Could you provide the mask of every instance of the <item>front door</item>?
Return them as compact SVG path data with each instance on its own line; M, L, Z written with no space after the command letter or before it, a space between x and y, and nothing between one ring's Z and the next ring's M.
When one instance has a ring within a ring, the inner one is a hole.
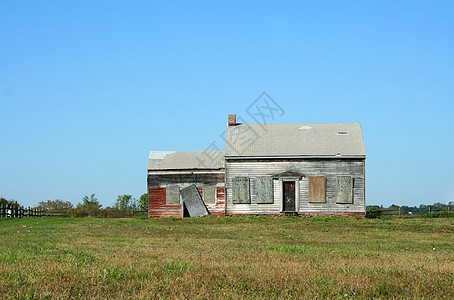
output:
M295 210L295 182L293 181L284 181L283 184L283 202L284 200L283 206L283 210L286 212L294 212Z

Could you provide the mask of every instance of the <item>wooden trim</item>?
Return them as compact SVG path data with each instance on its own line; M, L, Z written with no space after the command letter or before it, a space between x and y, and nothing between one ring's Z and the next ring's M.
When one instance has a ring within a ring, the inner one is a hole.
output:
M281 181L281 194L280 192L281 198L281 203L280 212L283 213L288 211L284 211L284 182L294 182L295 184L295 210L290 212L298 212L299 205L300 204L296 202L299 200L299 193L298 189L299 189L299 183L298 181L299 180L282 178L280 181Z

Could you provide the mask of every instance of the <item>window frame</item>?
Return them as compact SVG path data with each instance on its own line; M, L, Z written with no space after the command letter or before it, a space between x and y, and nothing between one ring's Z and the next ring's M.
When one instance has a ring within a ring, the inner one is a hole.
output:
M181 186L166 186L166 205L179 205L181 204L180 187ZM173 201L171 202L169 201L170 199L177 200L172 198L174 197L178 199L178 202ZM178 189L178 196L177 198L175 194L177 189Z
M338 175L336 177L335 198L336 204L353 204L354 202L354 180L353 176L345 175ZM348 192L347 196L340 199L340 196L346 193L340 191L341 187L340 179L348 179L350 188Z
M232 178L232 204L251 204L251 199L250 190L251 192L250 185L250 178L248 177L236 177ZM241 196L242 193L238 190L240 187L236 190L235 185L241 183L239 182L243 182L245 190L243 193L245 196L247 193L247 199L241 199L241 197L234 197L237 196Z
M272 177L266 176L255 177L255 187L256 203L259 204L274 204L274 181ZM270 190L264 194L259 192L259 187L260 189L263 185L265 188L268 183L269 186ZM267 184L264 183L265 179L268 182Z

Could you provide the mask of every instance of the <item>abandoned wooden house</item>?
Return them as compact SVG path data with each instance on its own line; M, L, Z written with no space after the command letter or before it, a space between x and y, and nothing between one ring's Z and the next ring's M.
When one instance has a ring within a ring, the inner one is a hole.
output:
M225 149L226 191L226 214L296 214L319 215L365 215L365 154L360 123L312 124L236 124L233 116L227 127Z
M311 124L303 123L281 124L236 124L235 115L229 115L226 133L225 151L185 152L151 152L148 167L149 217L166 216L184 216L184 205L180 196L180 189L193 185L197 188L210 214L233 215L326 215L365 216L365 154L360 123L348 123Z

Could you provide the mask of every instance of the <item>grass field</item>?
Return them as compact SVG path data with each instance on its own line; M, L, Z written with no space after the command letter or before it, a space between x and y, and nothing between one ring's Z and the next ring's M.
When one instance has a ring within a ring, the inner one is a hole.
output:
M86 218L75 219L57 218L39 218L0 220L0 294L2 298L179 298L213 299L218 298L397 298L454 299L454 218L398 219L364 219L277 217L215 217L194 219L108 219Z

